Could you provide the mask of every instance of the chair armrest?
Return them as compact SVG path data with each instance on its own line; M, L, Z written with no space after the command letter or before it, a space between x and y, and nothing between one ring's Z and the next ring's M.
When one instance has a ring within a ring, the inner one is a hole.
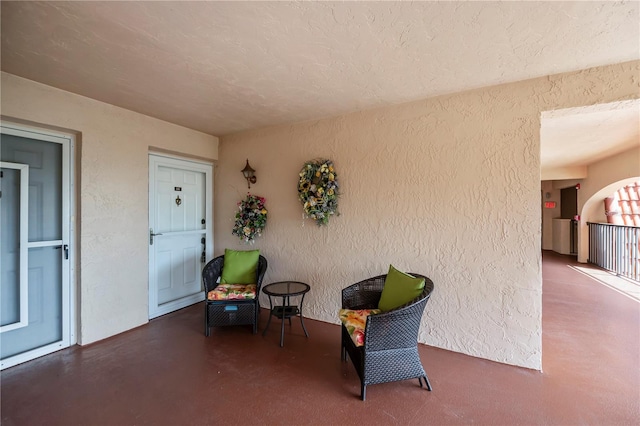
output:
M257 296L258 294L259 296L262 283L268 266L268 262L267 262L266 258L261 255L260 254L256 272L257 278Z
M422 316L428 297L420 296L420 297L398 308L384 313L369 315L365 327L365 340L364 345L365 351L371 351L386 350L404 348L415 346L417 342L417 338Z
M202 273L202 277L205 295L212 290L217 286L217 282L221 275L224 261L224 256L220 256L213 259L208 263L204 266Z

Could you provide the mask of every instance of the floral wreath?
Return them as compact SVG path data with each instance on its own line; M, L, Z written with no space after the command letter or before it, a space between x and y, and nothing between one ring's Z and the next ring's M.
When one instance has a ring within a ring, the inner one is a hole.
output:
M267 217L267 211L265 207L265 198L255 195L247 194L246 198L238 203L239 210L235 216L235 224L231 234L238 236L242 242L253 244L255 238L260 236L266 225Z
M338 205L339 187L336 173L333 164L331 160L320 159L306 162L299 174L299 179L298 190L299 198L303 205L303 209L306 216L316 221L318 226L327 225L331 215L339 215L338 210Z

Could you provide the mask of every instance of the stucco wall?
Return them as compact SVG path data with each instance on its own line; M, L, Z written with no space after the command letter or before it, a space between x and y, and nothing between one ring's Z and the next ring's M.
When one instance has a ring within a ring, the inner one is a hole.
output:
M265 283L288 278L307 281L312 287L304 313L312 318L337 324L341 288L359 280L386 272L390 263L404 270L423 273L435 280L435 292L425 311L419 337L420 342L501 362L537 369L541 369L541 234L539 141L540 111L638 97L638 61L498 86L332 118L250 131L221 138L220 162L215 181L215 251L245 247L230 234L237 202L248 192L240 171L248 157L259 179L251 191L267 198L269 221L264 236L255 244L270 261ZM298 172L306 160L324 156L335 161L341 185L340 216L333 218L327 228L318 228L309 220L303 220L296 190Z
M1 112L3 116L78 132L81 136L81 157L75 160L80 166L80 197L81 215L78 222L80 229L80 269L79 274L80 316L79 343L86 344L99 340L145 323L148 319L148 157L149 146L213 160L218 158L218 138L106 104L2 72Z
M578 211L581 211L585 203L604 187L623 180L640 176L640 139L637 147L604 159L588 166L588 176L581 181L581 187L578 193ZM601 214L597 219L606 220L603 207Z

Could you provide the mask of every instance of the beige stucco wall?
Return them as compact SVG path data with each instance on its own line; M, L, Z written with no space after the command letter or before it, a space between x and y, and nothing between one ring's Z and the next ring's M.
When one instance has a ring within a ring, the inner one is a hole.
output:
M332 118L250 131L221 138L220 162L215 181L215 251L245 247L230 234L237 202L248 192L240 171L248 157L259 179L251 191L267 198L269 221L264 236L255 244L270 261L265 283L288 278L311 283L305 314L314 319L336 323L342 288L359 280L386 272L390 263L404 270L424 273L435 281L435 291L421 323L420 342L501 362L541 369L541 237L539 135L541 111L638 97L638 61L498 86ZM327 228L318 228L309 220L303 220L296 189L299 170L306 160L324 156L334 160L341 183L340 217L334 217Z
M80 158L75 159L80 168L79 203L82 211L78 222L80 228L79 275L79 342L85 345L148 322L148 156L150 146L215 161L218 155L218 138L107 104L14 76L3 72L1 83L1 112L4 118L12 118L80 133L81 143Z

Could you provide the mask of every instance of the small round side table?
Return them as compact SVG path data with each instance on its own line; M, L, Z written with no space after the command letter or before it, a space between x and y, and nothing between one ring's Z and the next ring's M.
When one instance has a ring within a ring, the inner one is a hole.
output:
M281 319L281 326L280 347L283 347L284 339L284 320L288 319L291 326L291 317L299 316L302 327L307 339L309 336L303 321L302 308L305 294L310 291L310 286L306 283L295 281L282 281L269 284L262 288L263 292L269 297L270 309L269 319L266 327L263 332L263 336L265 336L270 324L272 315ZM301 296L300 305L290 305L290 297ZM282 298L281 305L274 305L272 298Z

